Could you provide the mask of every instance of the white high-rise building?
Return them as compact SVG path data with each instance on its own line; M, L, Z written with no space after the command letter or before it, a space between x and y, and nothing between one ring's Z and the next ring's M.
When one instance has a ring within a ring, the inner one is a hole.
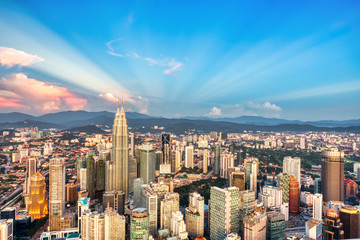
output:
M315 194L313 197L313 219L323 220L322 219L322 208L323 198L322 194Z
M305 147L305 138L301 137L300 140L300 149L305 149L306 145Z
M186 146L185 151L185 167L188 168L193 168L193 159L194 161L193 153L194 149L193 146Z
M172 192L170 193L165 194L164 199L161 201L160 206L160 228L166 228L170 229L172 212L174 211L178 211L179 209L179 194L177 193Z
M181 168L181 152L180 150L176 150L175 153L175 172L179 171Z
M204 235L204 199L199 193L195 192L189 194L189 207L187 207L185 211L186 227L189 237L193 237L202 236Z
M126 220L124 216L117 213L117 211L111 208L107 208L104 212L105 221L104 222L105 235L105 239L125 239L126 227Z
M256 158L252 158L252 157L250 158L246 158L244 161L244 165L246 169L246 181L247 189L255 192L255 196L257 196L257 176L259 168L259 160Z
M177 236L179 240L184 240L188 239L188 234L186 231L186 225L183 218L183 214L179 211L173 211L172 213L170 231L172 236Z
M143 200L141 201L145 204L142 207L146 208L148 212L149 218L149 233L154 236L156 236L157 231L157 227L158 203L158 198L157 194L153 192L150 186L145 186L147 187L142 188L142 196Z
M220 168L220 177L227 179L229 178L229 173L228 169L234 167L234 155L230 153L224 153L221 155Z
M65 206L65 181L66 177L65 172L65 162L63 158L54 158L50 159L49 170L49 219L50 223L49 226L51 231L56 230L61 230L61 219L64 212Z
M13 230L14 226L13 225L13 219L3 219L1 220L0 221L0 239L3 240L13 240Z
M301 173L301 160L299 157L295 157L293 158L289 156L286 156L283 161L283 172L289 174L289 176L294 175L299 183L299 185L301 185L300 181Z
M282 203L282 190L280 187L268 186L264 186L262 189L262 193L259 193L259 199L265 202L265 207L269 208L270 207L280 208Z

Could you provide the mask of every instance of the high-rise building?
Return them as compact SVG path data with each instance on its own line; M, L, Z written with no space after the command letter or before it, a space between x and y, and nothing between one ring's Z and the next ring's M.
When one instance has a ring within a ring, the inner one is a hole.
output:
M203 172L205 175L208 171L208 165L209 153L208 149L204 149L203 154Z
M305 147L305 138L301 137L300 140L300 149L305 149L306 145Z
M125 193L121 191L108 191L110 192L105 192L103 196L103 200L104 206L107 206L112 208L122 215L124 214L125 200Z
M95 161L94 156L91 155L87 157L86 162L86 189L90 198L93 198L95 195Z
M29 199L28 203L29 207L29 215L30 215L32 219L39 219L45 217L48 213L46 194L46 186L45 179L41 173L39 172L38 172L31 177L31 181L29 195Z
M186 227L189 237L193 237L194 238L198 236L204 236L204 199L201 195L196 192L189 194L189 207L187 207L185 211Z
M81 233L82 228L81 230L82 225L81 221L83 213L84 213L89 210L90 206L90 198L84 197L83 197L79 199L77 203L78 211L77 210L78 216L78 224L77 222L78 228L78 232Z
M133 155L129 155L129 160L128 167L129 171L128 174L129 180L128 178L129 186L128 188L130 193L134 191L134 186L133 184L135 179L139 177L140 175L140 149L136 149L135 152L138 154L135 154L139 157L134 157Z
M347 239L359 239L360 237L360 213L358 208L351 206L347 206L345 205L339 209L339 212L340 222L343 223L344 238Z
M147 210L143 208L138 208L133 210L130 219L130 239L133 240L148 240L149 238L149 218Z
M92 210L87 210L82 213L81 220L81 239L84 240L96 240L105 239L105 222L104 213L92 212L90 211Z
M210 194L210 239L215 240L224 240L229 233L234 233L238 232L240 228L239 223L239 192L238 188L234 187L230 187L226 189L222 189L217 187L211 187Z
M171 164L171 158L170 160L171 154L171 137L170 133L162 133L161 138L162 147L163 157L162 164Z
M62 230L61 227L61 219L64 212L65 206L65 182L66 178L65 171L65 164L64 159L60 158L54 158L50 159L49 170L49 220L49 225L50 231L58 230Z
M135 179L133 184L134 188L133 195L134 205L137 207L143 207L142 204L142 185L144 185L144 181L142 179L138 178L136 179Z
M289 176L294 175L300 186L301 168L301 159L297 157L291 158L293 157L287 156L286 156L283 161L283 172L289 174Z
M262 207L263 208L256 208L251 212L247 214L243 220L244 229L243 234L243 238L241 239L248 240L253 240L255 239L260 240L264 240L266 239L267 227L266 229L267 223L267 221L266 208Z
M285 203L283 202L280 208L280 211L283 215L284 213L285 219L285 221L288 221L289 217L289 203Z
M108 240L115 239L127 239L125 238L126 230L126 220L124 216L117 213L117 211L111 208L106 208L104 212L105 238L103 239L110 239Z
M179 211L173 211L172 213L170 229L171 234L174 238L175 236L180 240L187 240L188 238L188 234L186 230L186 226L185 222L183 218L183 214Z
M244 191L245 189L245 172L243 172L239 169L241 168L235 168L235 171L230 174L230 186L234 186L240 189L238 190L240 191Z
M316 219L312 219L306 222L305 226L306 232L306 236L311 239L317 240L321 240L322 238L322 229L323 225L322 224L322 220Z
M358 193L358 185L355 181L350 179L346 179L345 182L345 194L346 198L356 198Z
M313 219L323 220L322 219L322 210L323 202L323 198L322 194L314 194L313 199L313 204L312 202L313 208Z
M277 186L281 188L282 190L283 196L282 198L284 203L288 203L289 201L289 178L290 176L286 173L280 173L277 177Z
M267 212L267 225L266 236L266 240L272 240L285 239L285 216L277 211Z
M185 151L185 167L188 168L193 168L193 159L194 161L193 150L194 150L193 146L186 146Z
M321 178L315 178L314 185L314 194L318 193L322 193L321 184Z
M244 161L244 165L246 169L246 188L247 190L251 190L255 192L255 196L257 196L257 178L258 172L259 160L256 158L246 158Z
M181 152L180 150L176 150L175 153L175 172L179 171L181 168L181 160L182 162L181 156Z
M104 191L105 189L105 161L101 159L98 159L96 162L96 191Z
M69 183L65 185L65 198L66 202L76 202L78 198L77 187L78 186L73 183Z
M160 204L160 228L166 228L170 229L171 219L171 215L173 211L178 211L179 209L179 194L177 193L172 192L166 194Z
M344 201L344 153L340 152L336 149L331 149L327 151L323 151L322 155L321 180L322 186L323 199L325 202L332 201Z
M221 148L220 143L218 143L215 145L214 156L214 173L215 175L219 175L220 173L220 162Z
M85 168L81 168L80 171L80 189L82 190L86 190L87 188L86 184L87 182L87 169Z
M223 153L220 160L220 177L227 179L229 178L229 168L233 168L234 166L234 155L230 153Z
M158 170L160 170L160 165L162 164L163 158L163 152L161 151L157 151L155 152L156 160L156 165L155 169Z
M250 190L247 190L239 192L240 208L240 220L242 220L244 216L252 211L256 205L256 201L255 192Z
M326 213L324 218L323 229L322 238L323 240L327 240L344 239L343 223L340 220L340 218L337 212L333 209L329 209Z
M23 187L24 188L23 191L24 198L26 205L27 210L29 210L29 204L28 206L29 198L30 189L31 181L31 177L36 173L37 169L37 160L35 157L31 157L27 159L26 164L26 174L25 183Z
M142 188L142 202L144 203L142 207L146 208L148 212L149 218L149 233L154 236L156 236L157 230L157 223L158 217L157 219L158 211L158 198L157 196L148 185L143 185L147 187Z
M4 220L0 220L0 239L5 240L13 240L14 234L13 235L14 224L13 219L2 219Z
M278 187L270 186L264 186L262 189L262 193L259 193L259 200L263 201L264 202L264 206L268 208L272 207L280 209L282 202L282 189Z
M148 184L151 182L155 182L155 151L152 146L153 145L148 144L147 145L143 145L142 149L140 151L140 178L145 182L143 183Z
M300 203L300 189L299 184L295 176L293 175L291 175L289 179L289 208L290 212L295 213L296 213L299 211Z
M112 139L112 151L111 162L108 164L112 166L107 167L107 175L109 175L108 181L106 181L106 192L116 191L116 192L120 191L124 192L125 200L127 202L129 189L128 188L128 172L129 152L128 133L128 129L127 122L123 105L122 104L121 110L118 108L115 116L113 128Z

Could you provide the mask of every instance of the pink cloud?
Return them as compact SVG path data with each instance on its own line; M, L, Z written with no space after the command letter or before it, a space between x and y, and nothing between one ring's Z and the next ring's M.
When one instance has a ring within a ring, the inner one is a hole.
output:
M18 102L21 100L17 99L14 99L2 97L0 95L0 108L8 108L21 109L26 107L26 106L21 104L21 103Z
M20 50L14 49L15 48L1 47L0 45L0 64L8 67L12 67L16 65L23 66L28 66L35 63L44 61L44 59L36 55L32 55Z
M107 93L105 94L99 94L99 96L109 101L114 103L118 103L118 100L120 100L111 93Z
M133 111L132 107L135 107L135 110L141 113L147 114L148 113L148 109L149 101L146 99L140 96L133 96L128 93L124 92L121 95L124 101L125 109L127 111ZM103 94L99 94L99 97L105 99L110 102L114 103L118 103L118 100L120 100L120 104L122 100L114 96L114 94L108 92L108 93Z
M18 73L5 76L0 81L0 85L3 90L10 91L21 97L22 103L28 105L29 108L41 113L44 113L62 110L79 110L84 108L88 100L78 97L68 89L64 87L57 86L50 83L44 82L39 81L35 79L29 78L23 73Z

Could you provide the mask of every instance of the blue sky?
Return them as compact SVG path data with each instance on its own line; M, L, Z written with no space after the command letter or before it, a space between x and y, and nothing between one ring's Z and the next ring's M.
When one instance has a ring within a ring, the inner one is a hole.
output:
M53 111L85 109L90 111L115 110L118 97L124 96L125 105L128 110L142 112L150 115L171 117L188 116L230 117L245 115L253 115L305 120L360 118L360 2L354 1L225 1L142 1L38 1L2 1L0 5L0 101L0 112L20 111L37 115Z

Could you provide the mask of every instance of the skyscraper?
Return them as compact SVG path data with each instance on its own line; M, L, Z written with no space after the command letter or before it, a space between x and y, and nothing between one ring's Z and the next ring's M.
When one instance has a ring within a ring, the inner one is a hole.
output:
M39 219L46 216L48 212L46 194L46 186L45 179L41 173L39 172L38 172L31 177L31 181L29 195L29 215L30 215L32 219Z
M128 200L129 184L129 178L128 174L129 170L129 152L128 135L128 131L127 122L123 105L122 104L121 110L117 109L114 121L112 139L112 152L111 161L106 161L105 191L103 199L105 204L103 205L108 206L109 203L111 207L118 211L118 213L123 214L124 205L123 207L118 204L124 204Z
M227 179L229 178L229 174L228 169L234 167L234 155L230 153L223 153L221 157L220 166L220 177Z
M13 219L2 219L4 220L0 220L0 239L9 240L13 240L14 235L13 232L14 227L14 223Z
M283 161L283 171L284 173L288 173L290 177L290 175L294 175L299 183L300 186L301 168L301 159L297 157L291 158L293 157L287 156L286 156Z
M239 223L239 192L238 188L234 187L230 187L226 189L222 189L217 187L211 187L210 194L210 239L215 240L224 240L229 233L234 233L238 232L240 228Z
M129 158L128 129L127 122L123 105L122 104L121 110L117 109L114 121L112 137L112 152L111 161L112 169L110 173L110 181L106 187L106 191L123 191L125 194L125 198L127 201L128 193L128 162Z
M234 186L240 189L238 190L241 191L245 190L245 172L243 172L239 169L241 168L235 168L235 171L231 173L230 178L230 186Z
M339 209L339 215L341 223L343 223L344 238L347 239L356 239L360 238L360 213L358 207L348 206L345 205Z
M188 234L186 230L186 225L184 220L183 219L183 214L179 211L173 211L172 214L171 220L170 231L172 236L178 236L176 237L180 240L187 240L188 238Z
M289 211L293 213L297 213L299 209L300 205L300 189L299 184L295 176L293 175L291 175L289 179Z
M161 200L160 207L160 227L162 228L166 228L170 229L171 219L173 210L174 211L178 211L179 209L179 194L177 193L172 193L174 192L170 193L167 193L162 201Z
M220 173L220 159L221 151L221 147L219 143L218 142L215 146L214 155L214 173L215 175L219 175Z
M60 158L55 158L51 159L50 158L49 183L49 218L50 224L49 222L49 227L51 231L57 230L61 230L61 218L64 212L65 206L65 166L64 159Z
M263 208L256 208L251 212L246 215L243 221L244 226L243 237L242 239L247 240L264 240L266 239L267 227L266 229L267 223L267 221L266 208L262 207Z
M322 157L321 180L323 196L323 200L326 202L331 201L344 201L344 153L340 152L336 149L331 149L322 153Z
M273 240L284 239L285 237L285 216L277 211L267 212L267 222L266 239L269 240Z
M251 190L255 192L255 196L257 196L257 176L258 172L259 160L256 158L246 158L244 161L244 165L246 169L246 189Z
M163 159L162 164L171 164L171 158L170 160L171 152L171 137L170 133L162 133L161 138L162 145Z
M325 240L344 239L343 223L341 223L338 213L333 209L329 209L326 213L324 218L323 229L323 234L322 239Z
M149 233L154 236L156 236L157 230L157 223L158 217L157 219L158 211L158 198L157 196L148 185L142 185L147 187L142 188L142 198L143 206L147 209L149 217Z
M86 189L90 198L93 198L95 195L95 161L94 156L91 155L87 157L86 164Z
M143 183L148 184L155 181L155 151L150 143L146 145L143 145L142 149L140 151L140 178L145 182Z
M286 173L280 173L277 177L277 186L281 188L282 190L283 197L282 198L284 203L288 203L289 201L289 175Z
M35 157L31 157L27 159L26 164L26 177L23 192L24 197L27 209L29 209L29 204L28 206L30 190L31 181L31 177L36 173L37 167L37 160Z
M105 222L104 220L105 230L105 239L110 239L108 240L115 239L125 239L126 227L126 220L124 216L117 213L114 209L110 208L106 208L104 212Z
M193 150L194 150L193 146L186 146L185 151L185 167L188 168L193 168Z

